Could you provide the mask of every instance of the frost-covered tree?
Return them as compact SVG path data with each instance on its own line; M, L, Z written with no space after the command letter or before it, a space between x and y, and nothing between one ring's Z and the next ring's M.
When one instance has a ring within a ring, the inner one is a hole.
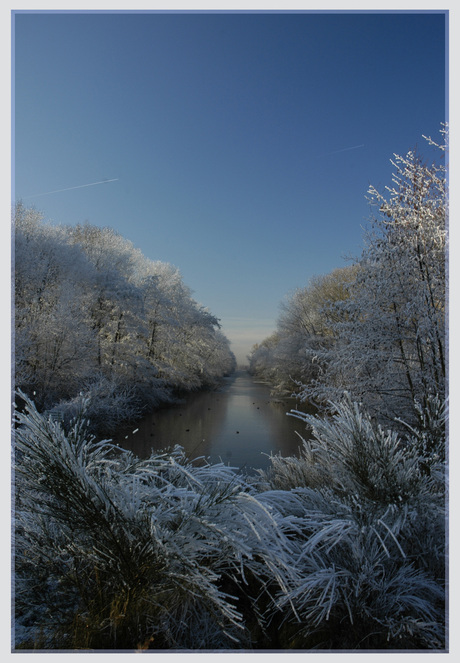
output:
M423 413L437 417L435 403L442 404L445 397L446 369L446 279L445 268L446 246L446 188L445 165L426 165L415 152L409 152L406 157L395 156L392 162L395 169L393 183L383 194L370 187L371 202L378 210L367 238L351 297L336 307L337 320L333 328L337 341L324 358L323 372L316 384L306 386L305 395L325 400L339 397L343 390L348 390L376 416L390 420L401 417L413 425L422 425ZM445 145L439 145L440 152L444 155Z
M97 364L107 378L113 378L118 371L121 379L130 379L136 368L138 330L142 316L142 299L141 294L135 282L136 268L141 253L132 244L110 228L101 228L86 224L66 228L70 243L81 248L94 269L95 275L92 284L92 300L88 304L92 328L96 335L98 345L97 354Z
M186 286L178 269L170 264L157 261L144 260L138 271L139 283L143 298L145 329L141 334L145 353L150 362L158 369L158 375L168 383L181 388L192 389L211 383L216 379L232 370L233 358L228 341L221 333L218 319L193 299L191 290Z
M250 372L271 382L274 392L288 394L301 390L303 384L307 383L318 377L321 365L317 356L322 354L334 344L334 324L336 320L335 304L348 298L349 294L349 285L356 277L357 265L334 270L329 274L313 277L306 287L298 288L281 302L276 332L262 343L254 347L250 356Z
M212 332L203 338L201 342L202 346L200 351L201 357L203 379L207 379L212 384L217 378L223 374L227 376L232 374L236 369L236 358L230 347L230 343L227 337L220 330L213 327Z
M42 216L35 209L27 209L20 203L16 206L13 220L14 234L14 266L15 376L16 384L31 393L36 392L35 398L42 407L48 406L60 398L72 396L80 384L89 377L92 371L92 354L95 350L95 340L88 325L87 307L88 301L88 284L94 276L93 270L79 247L69 245L66 241L66 234L62 228L42 223Z
M232 368L234 359L228 344L219 330L218 320L194 300L178 269L162 262L149 260L127 240L109 228L99 228L88 224L66 227L44 224L39 214L18 204L15 210L15 298L16 386L34 397L40 408L57 408L66 419L79 410L82 394L90 399L89 411L94 426L104 426L104 434L111 434L122 420L139 417L143 410L171 400L173 390L186 390L208 386Z
M331 347L335 343L334 334L335 311L334 305L349 298L349 285L356 277L357 265L334 270L326 275L312 277L307 287L298 289L281 304L281 311L277 327L280 339L275 355L280 382L278 389L283 388L292 393L298 385L312 380L318 376L319 370L318 354Z
M254 345L248 357L249 363L249 373L262 379L272 383L276 383L276 365L275 354L279 341L279 332L275 332L261 342Z

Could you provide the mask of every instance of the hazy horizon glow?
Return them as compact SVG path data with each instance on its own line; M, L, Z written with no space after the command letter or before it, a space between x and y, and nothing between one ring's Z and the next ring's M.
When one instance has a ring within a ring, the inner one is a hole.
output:
M253 346L275 330L280 303L287 293L306 285L311 277L346 265L345 257L360 255L364 226L370 215L365 196L370 183L382 189L391 182L393 153L404 154L418 146L425 156L431 154L421 135L439 137L440 124L446 120L446 12L233 12L62 12L14 11L14 147L13 198L37 207L50 222L63 224L90 223L114 228L150 258L176 265L197 300L219 318L240 364Z

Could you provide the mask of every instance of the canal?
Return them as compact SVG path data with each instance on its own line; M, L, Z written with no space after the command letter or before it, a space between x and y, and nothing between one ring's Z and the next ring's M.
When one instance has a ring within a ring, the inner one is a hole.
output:
M235 468L250 471L259 468L265 469L270 465L269 454L295 455L302 443L298 433L305 439L309 437L309 432L302 421L286 414L292 409L314 412L292 398L278 399L270 396L270 386L256 381L245 371L238 371L224 380L218 390L193 393L189 395L184 403L158 410L146 416L137 424L120 432L114 441L142 458L148 457L152 451L165 450L177 444L183 447L189 459L204 457L211 463L222 462Z

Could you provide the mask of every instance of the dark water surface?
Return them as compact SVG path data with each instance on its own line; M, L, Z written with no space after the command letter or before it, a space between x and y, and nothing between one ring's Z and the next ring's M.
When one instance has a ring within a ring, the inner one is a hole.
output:
M221 461L233 467L250 470L269 467L269 454L295 455L302 443L296 431L306 439L310 435L303 422L286 414L292 409L311 412L308 407L298 403L295 399L275 399L270 396L270 387L264 383L257 382L245 371L239 371L225 380L217 391L195 393L188 396L186 403L158 410L148 415L139 423L122 432L114 441L142 458L148 457L152 451L164 450L177 444L182 446L190 459L204 456L212 463Z

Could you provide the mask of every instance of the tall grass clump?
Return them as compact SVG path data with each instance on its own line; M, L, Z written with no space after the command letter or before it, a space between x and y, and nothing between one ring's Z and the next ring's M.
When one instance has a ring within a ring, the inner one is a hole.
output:
M445 624L445 557L446 549L445 468L441 451L437 454L424 435L422 447L418 436L403 438L374 424L349 398L334 406L335 414L329 418L321 418L293 411L293 415L307 423L313 429L313 438L305 442L299 458L272 457L270 469L260 472L262 500L276 503L282 517L291 523L293 554L293 582L278 595L273 608L283 612L284 627L289 646L301 648L340 649L442 649L446 647Z
M246 481L225 465L200 465L188 462L180 448L142 461L107 442L97 442L87 435L84 418L77 419L66 433L61 424L38 413L33 403L22 394L26 404L25 411L16 415L15 446L15 648L38 649L238 649L252 646L252 641L263 632L263 615L259 615L255 599L273 594L287 572L287 540L269 509L257 500Z
M426 428L421 436L409 429L406 438L378 426L347 398L328 419L292 412L314 430L298 458L272 457L270 469L250 478L224 465L187 460L181 447L141 460L106 441L97 442L88 432L84 406L70 426L38 412L32 402L21 393L26 408L16 414L15 443L14 560L15 649L209 650L228 649L444 650L446 646L445 621L446 485L439 417L434 441Z

